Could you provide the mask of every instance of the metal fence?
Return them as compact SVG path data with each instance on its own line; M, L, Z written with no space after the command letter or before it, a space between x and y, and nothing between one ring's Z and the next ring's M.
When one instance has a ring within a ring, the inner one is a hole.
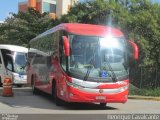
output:
M139 88L146 88L144 89L151 88L156 88L160 87L160 68L156 67L135 67L135 68L130 70L130 83Z

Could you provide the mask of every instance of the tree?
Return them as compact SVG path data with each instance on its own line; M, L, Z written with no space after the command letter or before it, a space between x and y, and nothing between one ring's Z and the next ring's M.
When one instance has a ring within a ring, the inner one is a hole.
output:
M47 13L40 14L39 12L31 8L30 8L24 13L25 12L20 12L17 14L12 13L12 16L7 18L5 21L5 23L0 26L1 30L0 31L0 43L7 44L23 45L26 46L31 39L35 37L39 34L45 31L54 26L55 22L55 20L51 19Z
M146 83L148 82L152 82L152 79L155 79L153 74L149 74L147 72L153 73L155 70L155 68L160 66L160 39L159 41L160 35L160 5L151 3L149 0L119 0L121 1L113 0L94 0L96 1L92 1L85 3L79 3L72 7L70 11L67 15L62 16L61 21L62 22L68 22L89 23L94 24L107 25L118 28L124 32L127 39L132 39L138 44L140 52L138 63L136 67L140 68L141 67L149 68L149 70L144 69L144 73L148 74L144 79L146 79ZM133 76L138 82L140 74L141 73L133 73L133 74L132 78ZM135 72L137 72L136 71L134 67L132 67L134 71ZM148 78L151 81L147 81Z

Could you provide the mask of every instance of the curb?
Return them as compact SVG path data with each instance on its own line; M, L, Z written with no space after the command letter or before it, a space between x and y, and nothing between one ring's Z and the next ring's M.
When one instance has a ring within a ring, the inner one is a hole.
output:
M134 99L145 100L149 100L160 101L160 97L156 97L146 96L140 96L136 95L130 96L129 94L128 99Z
M18 88L12 87L12 90L15 91L19 91L28 92L32 91L31 87L24 87ZM3 89L3 87L0 87L0 91L4 90Z

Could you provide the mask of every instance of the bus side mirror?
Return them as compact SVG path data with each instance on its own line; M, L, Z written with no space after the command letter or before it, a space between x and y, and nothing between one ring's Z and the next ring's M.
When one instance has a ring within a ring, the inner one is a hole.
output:
M64 51L65 56L69 56L70 54L70 50L69 41L67 37L68 36L64 36L62 37L63 39Z
M138 54L139 50L137 44L136 44L132 41L130 40L128 41L130 49L129 50L130 53L129 54L130 59L137 60L138 60Z

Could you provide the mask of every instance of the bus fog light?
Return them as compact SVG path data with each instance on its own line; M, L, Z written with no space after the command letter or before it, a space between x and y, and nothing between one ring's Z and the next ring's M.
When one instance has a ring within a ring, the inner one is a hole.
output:
M119 90L122 92L125 90L123 87Z
M128 85L121 87L120 90L122 92L128 89Z

